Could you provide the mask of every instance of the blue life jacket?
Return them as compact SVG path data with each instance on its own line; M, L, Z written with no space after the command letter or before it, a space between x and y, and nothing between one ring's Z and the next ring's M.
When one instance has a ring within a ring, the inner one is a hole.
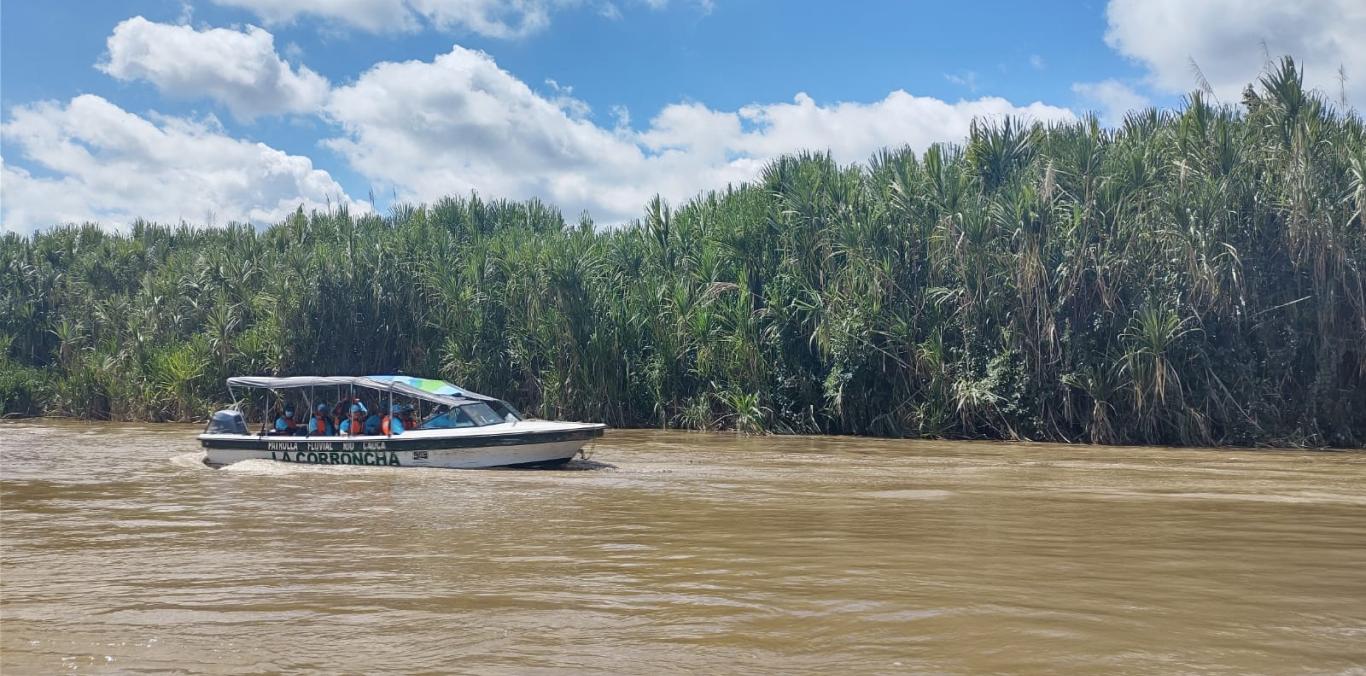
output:
M381 430L381 418L377 413L373 413L365 419L364 426L364 433L367 435L378 435Z
M294 426L292 419L287 418L282 414L275 419L274 426L275 431L281 433L288 431L291 431Z

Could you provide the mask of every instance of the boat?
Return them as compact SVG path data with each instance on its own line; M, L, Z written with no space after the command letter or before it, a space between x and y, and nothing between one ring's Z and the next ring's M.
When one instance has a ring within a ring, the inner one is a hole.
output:
M359 376L232 377L227 380L233 407L215 412L198 438L206 452L204 463L217 468L253 458L303 464L454 468L467 469L502 467L552 467L566 464L590 441L604 434L605 424L528 419L504 400L479 394L441 380L400 375ZM262 414L262 424L255 435L248 428L244 410L255 411L258 400L266 405L260 411L271 411L271 397L277 405L291 398L313 410L314 402L326 401L330 393L333 401L359 402L363 407L365 399L387 411L403 402L415 402L416 412L431 411L416 427L393 434L339 435L277 434ZM246 397L239 402L237 389L246 389ZM253 391L265 391L261 399L253 395Z

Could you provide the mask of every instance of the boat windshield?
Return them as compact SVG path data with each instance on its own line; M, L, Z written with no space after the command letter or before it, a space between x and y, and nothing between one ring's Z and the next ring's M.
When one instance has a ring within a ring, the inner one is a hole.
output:
M506 422L491 407L484 403L471 403L454 408L444 413L435 416L422 423L418 429L444 429L483 426Z

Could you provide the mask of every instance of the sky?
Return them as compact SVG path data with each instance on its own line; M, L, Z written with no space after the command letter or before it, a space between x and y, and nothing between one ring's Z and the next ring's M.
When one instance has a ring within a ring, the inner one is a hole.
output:
M841 163L863 162L880 148L962 141L973 119L1075 120L1091 111L1112 127L1131 109L1179 106L1184 94L1207 85L1221 102L1234 103L1271 58L1292 54L1306 69L1306 82L1337 104L1366 110L1366 3L1359 0L1085 0L1017 2L730 0L63 0L0 4L0 228L25 233L59 224L93 222L117 230L138 219L213 227L239 221L267 226L298 208L386 212L394 202L420 203L475 192L485 199L540 199L560 208L571 223L585 213L602 226L636 219L654 194L676 204L700 193L753 179L772 158L800 150L828 151Z

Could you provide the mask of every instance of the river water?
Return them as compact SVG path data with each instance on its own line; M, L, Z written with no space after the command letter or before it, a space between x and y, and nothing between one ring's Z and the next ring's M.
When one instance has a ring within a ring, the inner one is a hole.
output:
M217 470L202 465L191 427L44 422L0 425L0 670L5 674L75 672L461 672L522 674L549 672L975 672L1366 673L1366 455L1362 453L1130 448L612 431L566 470L475 471L287 465L255 460Z

